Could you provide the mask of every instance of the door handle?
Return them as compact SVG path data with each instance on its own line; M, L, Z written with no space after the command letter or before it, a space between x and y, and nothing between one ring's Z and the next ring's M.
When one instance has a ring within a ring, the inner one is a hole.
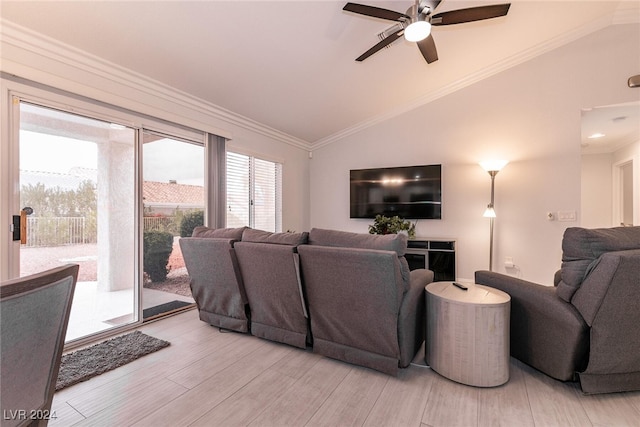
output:
M13 241L20 241L22 245L27 243L27 215L33 214L33 209L30 207L25 207L20 211L20 215L13 215L12 228L13 235L12 237Z
M27 212L24 208L20 212L20 243L23 244L23 245L27 243Z

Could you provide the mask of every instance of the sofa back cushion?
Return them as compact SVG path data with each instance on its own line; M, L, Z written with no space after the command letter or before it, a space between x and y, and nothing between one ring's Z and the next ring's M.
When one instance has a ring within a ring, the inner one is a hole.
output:
M238 241L242 239L243 233L248 227L230 228L222 228L216 229L204 226L198 226L194 228L192 233L192 237L209 238L217 238L232 239Z
M557 289L558 296L569 302L586 277L597 264L598 257L607 252L640 249L640 227L622 227L591 229L576 227L570 227L565 230L562 245L563 252L561 274L561 280L558 284Z
M309 233L309 244L315 245L335 247L349 247L356 248L395 251L398 256L404 256L407 246L408 236L404 234L396 234L378 235L357 233L313 228Z
M242 242L244 242L278 244L296 246L307 243L309 232L293 233L288 232L284 233L274 233L266 231L249 228L246 228L242 234Z
M353 248L393 251L397 254L405 292L408 289L410 280L410 270L407 262L404 256L407 248L408 236L405 234L394 234L380 235L357 233L314 228L309 233L309 244L321 246Z

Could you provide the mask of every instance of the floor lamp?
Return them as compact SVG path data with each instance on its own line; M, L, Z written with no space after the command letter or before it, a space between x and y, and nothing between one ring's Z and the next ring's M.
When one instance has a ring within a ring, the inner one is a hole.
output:
M489 267L489 271L493 271L493 249L494 223L496 215L494 207L494 183L496 174L509 162L504 160L494 160L490 161L480 162L481 167L487 171L491 178L491 194L490 203L482 216L490 218L490 234Z

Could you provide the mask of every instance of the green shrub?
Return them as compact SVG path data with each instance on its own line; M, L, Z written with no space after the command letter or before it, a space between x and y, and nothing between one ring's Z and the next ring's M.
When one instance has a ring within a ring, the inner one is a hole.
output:
M147 231L143 233L143 268L153 282L165 282L168 271L167 266L170 255L173 249L173 236L171 233L162 231Z
M198 210L186 213L185 213L181 220L180 227L180 237L188 237L192 235L193 230L195 227L204 225L204 210Z

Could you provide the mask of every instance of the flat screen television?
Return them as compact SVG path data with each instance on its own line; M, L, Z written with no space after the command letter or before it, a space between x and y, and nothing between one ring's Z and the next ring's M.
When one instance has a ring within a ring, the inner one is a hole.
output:
M350 218L373 218L379 214L389 216L398 216L405 219L441 219L441 165L423 165L415 166L350 170Z

